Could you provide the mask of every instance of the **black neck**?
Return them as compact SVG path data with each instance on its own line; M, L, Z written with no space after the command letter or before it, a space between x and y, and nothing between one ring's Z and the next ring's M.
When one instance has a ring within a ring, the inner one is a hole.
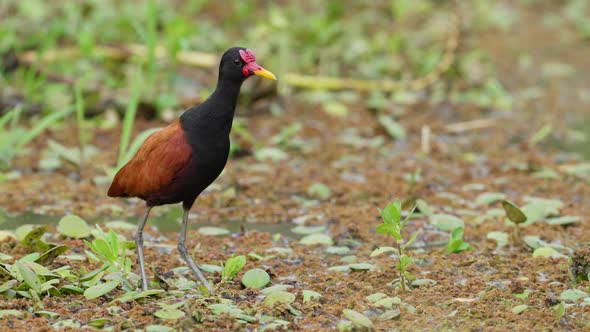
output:
M239 93L241 87L242 81L237 81L220 78L218 82L215 90L207 100L196 107L190 109L181 115L181 123L185 131L196 132L200 135L206 134L207 135L229 132L233 119Z
M233 117L238 97L242 83L242 81L237 82L232 80L228 80L220 78L218 82L215 90L211 96L206 100L209 101L222 109L216 110L211 110L217 115L225 118L229 116L230 121Z

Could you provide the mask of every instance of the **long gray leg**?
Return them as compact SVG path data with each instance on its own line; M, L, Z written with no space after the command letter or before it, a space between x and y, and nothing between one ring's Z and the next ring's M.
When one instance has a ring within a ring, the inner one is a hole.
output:
M145 269L144 257L143 252L143 230L148 218L150 212L152 208L148 206L145 213L143 218L139 224L135 238L135 242L137 251L139 258L140 269L142 281L142 287L143 291L148 291L148 284Z
M194 261L189 254L185 243L186 241L187 224L188 224L189 209L185 208L182 221L182 227L180 235L180 239L178 245L178 249L182 257L185 261L193 273L199 280L208 290L211 294L214 291L210 284L203 275Z

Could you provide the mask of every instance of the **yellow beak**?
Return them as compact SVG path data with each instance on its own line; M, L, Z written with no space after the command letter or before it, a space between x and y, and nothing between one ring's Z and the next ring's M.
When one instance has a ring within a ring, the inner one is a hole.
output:
M277 79L273 73L263 68L260 69L253 72L255 75L263 77L274 80L278 80Z

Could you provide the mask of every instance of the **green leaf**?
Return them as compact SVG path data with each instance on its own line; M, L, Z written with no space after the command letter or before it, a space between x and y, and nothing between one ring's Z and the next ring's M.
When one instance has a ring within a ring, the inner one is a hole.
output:
M568 225L573 223L577 223L581 221L581 218L578 216L561 216L563 217L549 218L545 221L551 225Z
M94 328L98 329L102 329L106 324L110 322L110 320L105 318L95 318L97 319L92 319L87 322L87 325Z
M523 223L527 220L527 216L525 214L516 204L512 202L507 200L503 200L502 205L508 218L514 223L519 224Z
M375 265L367 263L352 263L354 264L349 264L349 268L354 271L364 271L377 269L377 267Z
M508 237L507 233L498 231L491 231L493 232L489 232L486 236L487 239L495 240L496 241L498 246L503 246L507 244L508 242Z
M59 289L62 294L82 294L84 293L84 289L81 288L76 286L70 285L65 285L59 288Z
M175 331L175 329L167 326L161 325L148 325L146 328L146 332L170 332Z
M328 101L323 104L323 108L324 112L333 116L339 117L343 117L347 115L348 113L348 107L345 105L341 103L334 101Z
M331 191L329 187L322 183L314 183L308 187L307 192L308 195L314 197L324 200L329 198L331 193Z
M401 239L401 235L399 231L399 228L392 224L388 223L382 223L375 228L376 232L380 234L387 234L393 236L396 240L400 240Z
M546 241L542 240L539 236L535 236L527 235L528 236L524 236L523 240L530 248L535 249L542 247L548 247L549 245Z
M542 257L561 258L566 258L567 256L559 252L553 248L551 247L540 247L536 249L535 249L533 253L533 257Z
M288 158L288 154L282 150L278 148L274 147L263 147L265 148L260 148L255 150L254 154L255 158L259 161L264 161L269 160L273 162L278 162L284 160Z
M401 310L399 309L391 309L393 310L388 310L386 311L382 314L377 317L381 320L389 320L397 318L401 315Z
M504 200L506 196L504 193L495 192L492 192L488 193L483 193L478 196L475 200L476 205L489 205L499 201Z
M470 249L470 245L466 243L462 240L463 236L463 231L465 230L461 227L460 227L453 230L449 238L445 252L447 254L456 253Z
M402 246L402 251L404 250L414 242L420 232L421 231L417 231L413 233L408 241L403 245Z
M561 320L561 319L565 314L566 310L564 302L562 301L557 305L555 306L556 318L557 321Z
M17 261L16 264L19 272L25 283L34 291L38 294L41 294L41 283L36 273L24 263Z
M420 212L422 214L426 216L429 216L433 214L433 210L432 209L424 199L418 199L415 201L416 207Z
M412 263L412 259L408 256L403 254L399 256L399 260L398 267L400 270L406 270L408 266Z
M402 140L406 138L406 132L404 128L400 123L396 121L390 116L384 114L380 114L377 118L378 121L383 127L390 136L395 139Z
M343 309L343 313L347 319L349 319L357 329L362 330L369 330L369 331L373 330L373 324L371 320L369 318L362 314L356 311L348 309Z
M222 273L223 269L221 266L206 264L199 264L198 266L201 271L209 273L213 273L217 272Z
M294 302L296 298L294 294L282 291L278 291L270 294L265 298L263 302L267 307L272 308L276 307L279 304L290 304Z
M267 285L270 281L270 277L267 272L259 268L255 268L248 271L243 275L242 279L242 283L248 288L262 288Z
M389 247L385 246L387 247L380 247L374 250L373 251L370 255L370 257L375 257L381 255L381 254L391 252L398 253L398 249L393 247Z
M176 320L184 317L185 313L183 311L176 308L170 307L165 307L153 313L155 314L153 315L159 318L169 320Z
M464 222L460 219L455 216L447 214L434 214L429 217L430 223L441 230L446 231L452 231L455 229L464 227Z
M382 210L378 209L382 217L384 223L388 224L392 224L399 225L401 220L401 204L398 199L393 203L388 203L388 205Z
M49 250L49 246L41 240L42 236L46 233L48 228L47 225L44 225L39 227L33 228L23 239L21 244L25 247L38 252L44 252Z
M395 305L400 305L402 302L400 298L398 297L386 297L384 298L379 300L373 303L373 306L378 307L384 307L390 309Z
M18 282L18 281L13 279L13 280L6 281L6 282L1 285L0 286L0 294L10 289L15 286Z
M321 299L322 297L322 295L321 294L311 290L304 290L302 291L303 299L303 303L305 303L311 301L317 301Z
M102 283L100 283L90 287L84 291L84 296L88 299L93 299L104 295L110 292L120 285L121 283L121 279L115 279L117 280L113 280Z
M116 261L117 257L117 253L113 253L113 252L109 244L106 240L101 238L97 238L92 241L90 245L90 243L86 242L89 246L93 252L104 258L108 261L112 263Z
M38 310L40 311L36 311L33 313L37 316L42 316L54 319L59 317L60 315L60 314L55 312L43 310Z
M333 245L333 241L331 237L325 234L311 234L304 237L298 241L302 244L307 245Z
M376 293L374 293L365 297L365 299L371 303L374 303L382 299L387 297L388 296L384 293L380 292Z
M203 235L214 236L216 236L227 235L231 233L229 230L223 228L215 227L202 227L198 229L198 232Z
M47 251L39 256L35 261L37 263L43 265L50 265L55 259L66 251L67 251L68 247L63 245L59 245L61 246L56 246Z
M524 304L520 305L518 305L512 308L512 312L517 315L522 313L523 312L527 309L528 309L528 305Z
M230 258L226 261L222 275L222 279L227 280L231 280L238 273L242 270L246 263L246 257L243 255L238 255L240 256L235 256Z
M290 231L296 234L309 235L307 234L321 233L326 231L328 226L324 225L317 225L315 226L299 226L295 227Z
M282 291L286 291L294 287L291 285L285 285L279 284L277 285L271 286L263 289L259 292L264 295L268 295L275 292Z
M35 227L32 225L28 224L24 224L16 228L16 229L14 233L17 240L20 241L24 245L22 242L25 238Z
M412 216L416 210L417 209L417 205L414 205L401 224L401 227L399 228L402 228L406 226L409 220ZM401 209L400 212L401 214Z
M574 302L579 300L588 296L588 293L585 292L581 290L575 289L569 289L564 291L563 291L559 297L560 300L565 301L569 301Z
M5 310L0 310L0 319L5 317L12 316L19 318L25 317L24 316L24 312L19 311L14 309L3 309Z
M57 228L58 232L63 235L67 237L76 238L85 238L90 236L90 229L86 221L78 216L74 215L67 215L62 218L59 222Z
M161 289L153 289L151 290L144 291L138 292L140 291L134 291L128 292L121 296L112 300L110 303L119 302L124 302L141 299L143 298L147 298L153 295L160 294L165 292L165 290Z
M531 224L542 219L547 216L546 215L546 207L543 203L539 202L534 202L526 205L522 207L522 211L526 216L526 225Z
M343 246L331 246L326 248L326 253L330 254L341 255L345 255L349 253L350 252L350 248Z

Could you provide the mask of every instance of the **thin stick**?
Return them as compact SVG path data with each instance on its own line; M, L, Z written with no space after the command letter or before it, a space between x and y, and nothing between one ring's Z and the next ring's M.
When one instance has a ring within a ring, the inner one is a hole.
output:
M447 125L443 128L446 132L453 133L458 133L473 130L482 129L494 126L497 124L498 119L492 118L482 118L484 119L479 119L456 123Z
M430 135L431 131L429 126L423 126L421 130L421 147L422 153L426 155L430 154L431 149L430 140Z
M148 60L149 50L145 45L135 44L130 44L123 47L104 45L94 47L94 56L101 58L105 58L115 60L125 60L134 56L139 58L144 61ZM65 47L58 49L51 49L47 50L41 54L35 51L28 51L19 56L19 60L28 64L37 63L49 63L71 59L80 56L82 52L78 47ZM212 54L193 51L179 51L176 55L176 61L190 66L210 68L216 66L219 58ZM168 55L165 47L159 45L155 47L155 58L159 60L167 59Z

